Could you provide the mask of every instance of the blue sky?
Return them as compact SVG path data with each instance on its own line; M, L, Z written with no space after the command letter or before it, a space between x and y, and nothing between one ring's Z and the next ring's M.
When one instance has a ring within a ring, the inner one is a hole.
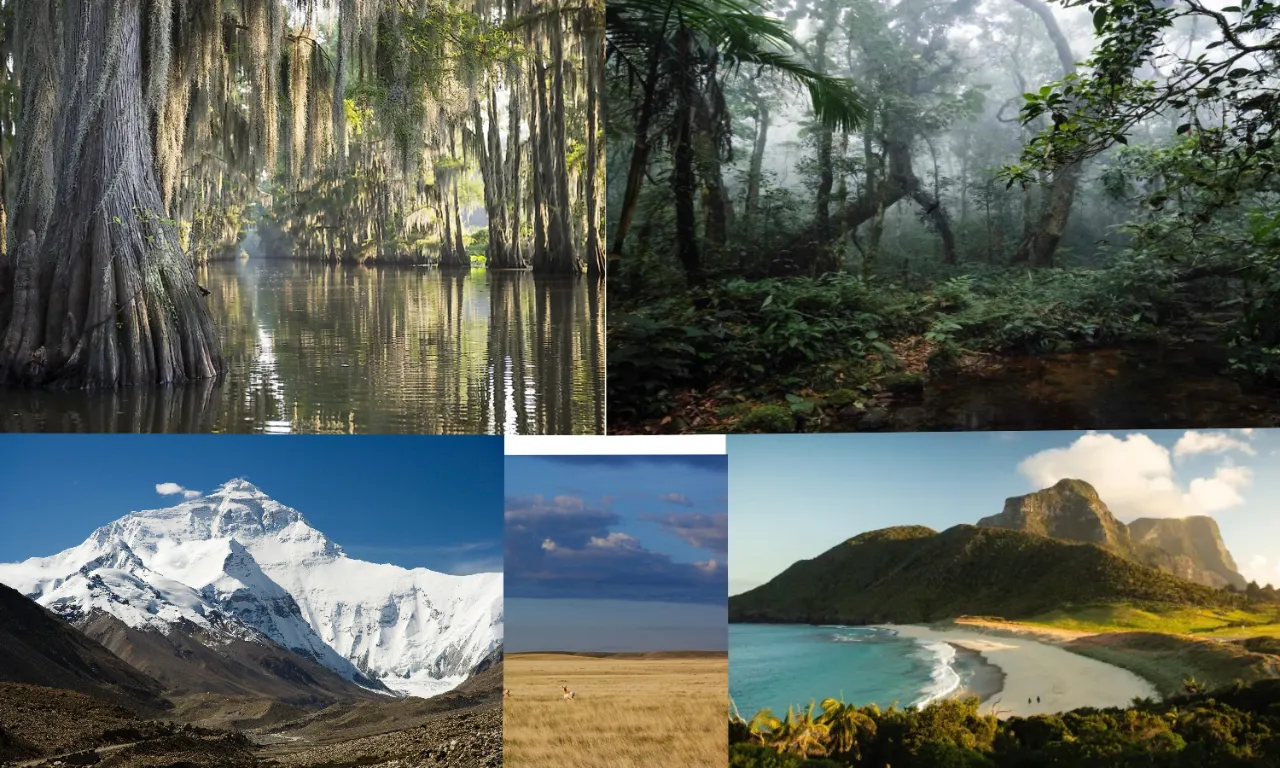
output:
M315 526L356 558L456 573L502 570L502 440L497 437L352 436L291 436L269 439L254 435L0 435L0 532L0 563L53 554L81 542L96 528L135 510L168 507L183 501L182 493L161 495L155 486L171 483L188 490L209 492L232 477L245 477L277 501L297 509Z
M721 649L725 648L727 522L727 462L724 456L508 456L506 462L506 548L505 583L507 650L668 650Z
M1280 430L1159 430L1130 432L980 432L729 437L731 515L730 520L729 588L732 595L766 582L797 560L811 558L864 531L915 523L939 530L1000 512L1005 499L1043 488L1067 476L1091 482L1114 514L1125 523L1139 517L1180 517L1204 513L1218 520L1226 544L1246 578L1280 584Z

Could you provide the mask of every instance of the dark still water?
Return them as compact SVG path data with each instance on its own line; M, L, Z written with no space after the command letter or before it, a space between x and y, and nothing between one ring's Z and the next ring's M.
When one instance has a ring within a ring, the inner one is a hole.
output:
M897 398L890 404L887 428L896 431L1127 429L1269 427L1280 426L1278 392L1250 390L1225 371L1231 350L1211 344L1186 343L1177 345L1093 350L1047 355L1003 358L991 370L976 374L946 374L930 378L921 398Z
M215 263L200 270L199 279L212 293L207 299L221 333L228 372L218 380L166 388L134 388L113 392L0 392L0 430L9 431L81 432L468 433L527 434L601 434L604 423L604 288L588 280L535 278L527 273L453 273L401 267L332 266L289 260L249 260Z

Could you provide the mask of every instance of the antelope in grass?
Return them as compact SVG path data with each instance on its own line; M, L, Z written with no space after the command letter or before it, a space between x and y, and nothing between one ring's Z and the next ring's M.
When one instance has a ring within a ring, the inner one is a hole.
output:
M510 698L511 696L510 690L506 688L503 689L504 693L503 694L504 698Z
M576 692L572 691L567 687L562 687L563 695L563 700L571 700L576 698Z

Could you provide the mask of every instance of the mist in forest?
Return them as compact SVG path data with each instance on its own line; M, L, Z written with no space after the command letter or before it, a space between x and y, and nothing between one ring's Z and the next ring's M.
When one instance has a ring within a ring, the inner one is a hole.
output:
M785 431L818 429L996 428L991 401L939 393L976 390L975 374L1005 391L1009 428L1106 427L1137 385L1136 371L1158 367L1166 390L1183 380L1212 391L1228 420L1254 423L1241 402L1280 381L1275 332L1263 319L1280 298L1272 276L1277 232L1274 125L1277 109L1277 4L1185 0L807 0L753 4L730 0L680 0L671 14L644 0L612 4L608 29L611 354L611 418L620 429ZM1028 386L1046 377L1060 383L1030 396ZM1159 427L1159 408L1134 416ZM1055 411L1035 410L1034 399L1055 401Z

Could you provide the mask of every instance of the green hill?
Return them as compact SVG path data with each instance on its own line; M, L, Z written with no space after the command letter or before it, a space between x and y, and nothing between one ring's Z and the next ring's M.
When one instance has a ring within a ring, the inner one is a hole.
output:
M857 536L810 560L797 562L765 585L729 599L730 622L871 624L929 622L966 615L991 615L1014 619L1074 607L1123 603L1156 606L1235 606L1242 597L1189 582L1144 566L1091 544L1067 542L1017 530L959 525L940 533L918 526L882 529Z

